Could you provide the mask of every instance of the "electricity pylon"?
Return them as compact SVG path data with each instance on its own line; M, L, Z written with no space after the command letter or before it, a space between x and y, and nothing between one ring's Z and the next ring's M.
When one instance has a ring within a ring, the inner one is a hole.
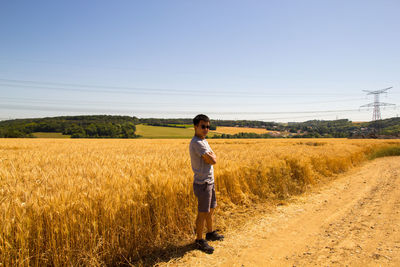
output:
M393 87L391 87L383 89L374 91L365 90L361 90L368 93L367 95L369 95L373 94L374 96L374 101L375 102L360 106L361 107L374 107L373 114L373 119L371 120L376 121L381 120L380 106L395 106L395 104L394 104L379 102L379 95L383 93L387 93L387 90L391 89Z

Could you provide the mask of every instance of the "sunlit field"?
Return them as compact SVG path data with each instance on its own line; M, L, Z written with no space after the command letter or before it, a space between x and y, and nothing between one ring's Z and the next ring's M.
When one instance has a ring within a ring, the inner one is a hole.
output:
M0 262L3 266L24 265L29 266L60 265L114 265L134 263L139 257L182 240L192 238L196 208L196 200L192 190L192 174L188 146L191 139L126 139L0 139ZM218 162L215 166L215 174L218 204L217 213L239 206L282 199L301 193L314 184L332 179L332 175L343 172L367 160L370 155L381 148L400 144L400 141L386 140L308 139L244 139L236 140L208 139L209 143L217 155ZM224 217L220 216L216 225L224 225Z
M267 130L263 128L255 128L237 127L225 127L219 126L218 125L217 130L209 131L213 133L218 133L223 134L221 133L227 134L231 134L244 133L248 133L265 134L272 131Z
M192 126L185 128L165 127L159 126L155 126L139 124L140 125L136 125L137 133L139 135L143 138L159 139L160 138L166 139L173 138L192 138L194 130ZM231 127L226 127L218 126L216 130L210 130L209 137L211 137L215 135L224 134L249 133L264 134L272 132L262 128Z
M141 124L137 124L139 125L136 125L136 134L140 135L142 137L140 138L159 139L173 139L180 138L184 139L191 138L193 135L194 130L192 126L192 128L178 128L172 127L154 126ZM210 133L209 136L215 135L214 134L214 133Z

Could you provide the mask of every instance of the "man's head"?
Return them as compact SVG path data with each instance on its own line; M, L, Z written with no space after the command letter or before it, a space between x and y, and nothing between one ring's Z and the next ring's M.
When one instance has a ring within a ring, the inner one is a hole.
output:
M195 135L201 138L205 138L208 133L210 125L210 121L209 117L203 114L198 114L193 120L194 127L195 131Z

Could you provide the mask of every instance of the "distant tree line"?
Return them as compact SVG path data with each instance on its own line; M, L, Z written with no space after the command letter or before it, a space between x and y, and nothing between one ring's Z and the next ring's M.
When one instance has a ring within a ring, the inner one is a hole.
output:
M375 129L377 133L384 135L400 136L400 118L396 117L392 118L391 118L374 122L370 122L368 126L369 127Z
M400 118L397 117L373 122L354 123L346 119L328 121L320 120L313 120L302 122L290 122L286 124L282 123L271 123L265 122L262 124L258 124L253 121L240 121L242 124L237 123L236 125L246 125L247 127L251 127L263 125L268 130L273 130L281 132L289 132L288 137L293 138L348 138L359 134L362 132L367 133L371 132L383 135L395 136L400 137ZM239 133L237 134L226 134L216 135L211 138L272 138L276 137L268 133L264 134L248 133ZM236 121L219 121L218 125L230 126Z
M365 122L357 124L352 122L347 119L335 120L330 121L318 120L312 120L304 122L289 123L283 127L277 128L281 130L286 130L293 133L297 132L304 133L300 136L295 137L327 137L342 138L351 137L358 134L362 132L369 133L367 132L372 132L384 135L400 136L400 118L395 117L378 121Z
M360 126L353 123L347 119L343 119L339 120L328 121L320 120L312 120L304 122L288 123L288 125L284 126L283 129L288 131L292 133L299 133L297 132L303 133L301 137L310 137L314 138L323 137L333 137L338 138L349 137L352 132L360 128Z
M185 125L192 124L193 124L193 119L184 118L170 119L151 118L141 118L143 119L138 119L138 123L146 124L151 125L157 126L166 125L178 124L182 125L187 124Z
M71 138L136 138L136 125L138 121L137 117L102 115L88 115L86 116L66 116L35 119L20 119L5 121L0 121L0 137L34 137L33 132L58 132L67 135L71 135Z
M136 117L124 116L100 115L67 116L32 119L20 119L4 121L0 121L0 137L34 137L32 133L37 132L58 132L69 135L73 138L134 138L138 137L135 133L137 124L145 124L157 126L185 128L192 124L193 120L189 118L168 119L150 118L140 119ZM211 120L210 124L211 130L215 130L219 126L262 128L270 130L289 133L289 137L298 138L316 138L323 137L342 138L351 137L360 133L371 132L384 135L400 136L400 118L396 117L375 122L353 123L346 119L328 121L320 120L313 120L302 122L296 122L282 123L246 120ZM238 134L229 134L217 135L213 138L270 138L274 137L267 133L263 134L249 133L240 133Z
M275 125L277 127L281 124L274 122L255 121L253 120L211 120L210 124L213 124L217 126L234 127L239 127L260 128L264 128L268 130L273 130Z

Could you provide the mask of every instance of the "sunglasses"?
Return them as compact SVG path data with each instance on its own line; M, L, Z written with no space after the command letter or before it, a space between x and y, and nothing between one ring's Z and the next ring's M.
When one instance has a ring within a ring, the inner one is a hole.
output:
M207 125L201 125L202 130L203 129L207 129L205 128L210 129L210 126L209 125L205 126Z

